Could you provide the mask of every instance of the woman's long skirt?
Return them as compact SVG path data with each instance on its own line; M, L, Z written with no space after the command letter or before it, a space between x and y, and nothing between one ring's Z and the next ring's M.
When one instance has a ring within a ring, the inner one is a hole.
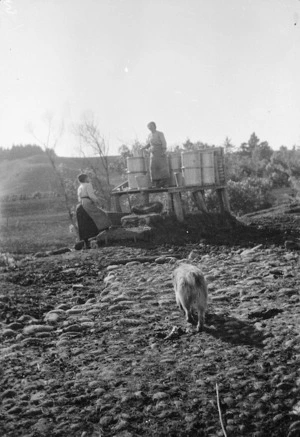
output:
M111 225L110 220L106 212L99 208L88 199L82 199L82 203L77 206L76 210L76 214L78 226L79 236L80 240L86 240L90 238L94 237L103 230L108 229Z

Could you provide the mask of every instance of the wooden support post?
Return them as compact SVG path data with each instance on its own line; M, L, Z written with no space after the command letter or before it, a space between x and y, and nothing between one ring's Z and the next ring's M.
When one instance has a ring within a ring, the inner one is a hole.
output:
M230 205L228 195L227 189L225 188L224 187L221 191L222 198L223 200L225 212L226 211L230 213L231 212L230 209Z
M179 222L183 222L184 220L184 213L181 200L181 196L179 192L175 192L174 194L173 192L173 199L174 209L177 219Z
M216 190L219 201L220 207L220 211L222 215L225 211L227 212L230 212L230 208L227 191L226 190L225 188L221 188Z
M221 191L222 190L218 189L216 191L218 197L220 209L220 213L223 214L225 210L222 196Z
M120 196L116 195L117 196L112 196L112 206L114 211L117 212L122 212L122 210L120 202Z
M205 202L204 195L204 191L202 190L198 190L200 191L194 191L192 192L192 196L193 200L197 207L197 208L203 212L208 213L208 210Z
M168 212L170 213L174 213L174 210L173 197L172 193L168 192Z
M144 191L140 191L142 192L139 194L141 194L142 204L144 205L148 205L149 203L149 196L150 198L149 192Z

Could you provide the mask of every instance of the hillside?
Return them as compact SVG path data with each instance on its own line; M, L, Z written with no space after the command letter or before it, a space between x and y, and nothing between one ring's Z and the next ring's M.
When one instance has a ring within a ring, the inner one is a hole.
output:
M37 191L44 192L62 192L47 156L40 154L22 159L8 160L4 160L0 161L0 197L13 194L17 195L24 194L29 195ZM98 158L79 158L57 157L57 166L64 166L64 171L67 177L75 180L79 172L89 167L91 162L94 166L98 166ZM116 185L122 181L122 175L112 171L111 178L112 185ZM112 162L119 158L114 156L109 158Z

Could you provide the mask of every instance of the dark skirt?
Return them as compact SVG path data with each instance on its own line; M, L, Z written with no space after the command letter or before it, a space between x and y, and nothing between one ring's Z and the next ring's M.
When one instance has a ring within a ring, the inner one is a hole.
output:
M81 204L79 204L76 208L76 214L78 227L79 235L79 239L82 240L87 240L96 236L99 232L99 231L95 223L85 210Z

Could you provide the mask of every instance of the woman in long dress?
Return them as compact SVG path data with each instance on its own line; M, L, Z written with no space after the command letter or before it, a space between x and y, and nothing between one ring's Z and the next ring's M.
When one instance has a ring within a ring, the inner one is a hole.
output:
M84 174L79 174L78 179L80 184L77 192L79 204L77 205L76 212L77 222L78 224L79 238L84 241L86 248L89 248L89 239L98 235L102 231L108 229L111 225L110 219L105 211L99 207L99 203L89 179L88 175Z
M166 153L167 145L164 134L156 129L156 125L154 122L150 122L147 126L151 133L148 138L148 144L144 148L150 148L150 175L153 186L158 187L164 187L168 186L170 176L167 155Z

